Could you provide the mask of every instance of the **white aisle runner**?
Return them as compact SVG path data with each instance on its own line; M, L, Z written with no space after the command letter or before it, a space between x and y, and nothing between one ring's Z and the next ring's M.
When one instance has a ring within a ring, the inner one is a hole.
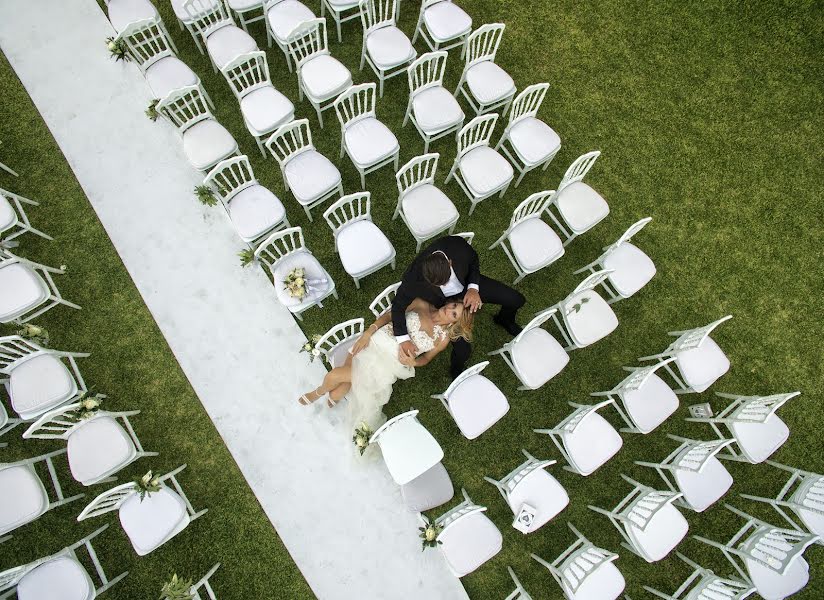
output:
M0 46L41 112L174 353L247 480L316 595L322 599L467 598L459 581L449 574L438 552L421 552L415 517L403 508L399 493L380 461L359 467L342 449L342 430L329 420L341 418L316 406L306 409L295 403L299 394L321 378L323 368L296 354L304 338L290 315L276 303L273 288L259 268L240 269L236 253L242 245L221 211L202 207L193 199L192 190L202 177L189 166L176 133L168 125L151 123L143 114L151 94L135 66L110 60L103 41L113 30L94 0L0 0Z

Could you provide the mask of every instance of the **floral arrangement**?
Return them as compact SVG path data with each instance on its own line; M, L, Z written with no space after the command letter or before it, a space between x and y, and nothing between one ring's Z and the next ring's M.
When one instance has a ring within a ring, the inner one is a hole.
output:
M16 333L23 338L42 346L47 346L49 341L49 334L46 329L30 323L25 323Z
M157 110L157 106L160 100L156 99L153 99L149 104L145 112L146 116L152 121L154 122L158 119L160 115Z
M306 285L306 281L304 278L305 272L303 268L293 268L288 274L284 280L285 289L286 289L291 297L301 300L306 296L307 292Z
M202 203L208 206L215 206L218 201L212 188L207 185L199 185L194 188L194 192L198 200Z
M313 360L321 355L321 350L316 346L323 336L315 334L301 347L299 353L303 352L307 352L309 354L310 362L313 362Z
M361 456L363 455L369 445L369 441L374 433L368 425L363 421L355 430L355 433L352 439Z
M100 393L92 393L88 391L84 391L81 395L78 400L79 405L77 409L78 415L77 415L80 420L86 420L90 419L96 415L102 402L107 396Z
M161 600L191 600L195 597L191 594L191 589L193 584L192 580L187 580L178 577L176 573L164 584L161 590Z
M443 543L437 539L443 529L442 526L435 524L429 524L425 527L419 527L420 534L419 535L422 541L422 551L427 548L434 547Z
M124 40L120 38L108 37L105 41L111 56L117 61L130 61L131 57L128 52L128 48Z
M573 313L571 312L577 313L581 310L584 304L589 302L590 298L588 297L583 297L579 302L573 305L569 311L567 311L567 315Z
M241 250L238 254L242 267L245 267L255 262L255 258L254 251L248 248Z
M161 486L159 478L150 470L141 477L134 478L134 488L140 495L140 501L142 502L146 495L150 495L160 490Z

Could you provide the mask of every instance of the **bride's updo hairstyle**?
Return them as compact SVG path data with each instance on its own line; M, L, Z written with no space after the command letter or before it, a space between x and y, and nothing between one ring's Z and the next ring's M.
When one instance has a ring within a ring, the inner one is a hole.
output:
M431 284L437 286L445 285L450 280L451 274L451 268L446 254L441 251L436 251L422 259L421 268L424 279Z
M474 314L464 307L458 320L448 327L448 335L452 341L462 338L468 342L472 342L472 334L474 323Z

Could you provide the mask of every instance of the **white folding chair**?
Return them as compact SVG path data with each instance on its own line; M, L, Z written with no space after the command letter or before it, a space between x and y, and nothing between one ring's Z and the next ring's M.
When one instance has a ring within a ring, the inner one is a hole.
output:
M386 312L390 310L393 301L401 282L397 282L384 289L369 305L370 310L374 315L377 318Z
M159 22L164 29L160 16L156 8L150 0L104 0L107 16L116 32L120 34L131 24L137 21L151 20Z
M595 405L584 405L569 403L575 410L552 429L533 429L535 433L547 434L569 464L564 469L587 477L604 464L619 451L623 443L619 433L597 412L600 408L615 403L611 400L607 400Z
M15 596L20 600L39 600L59 598L96 598L115 585L128 575L128 570L111 579L107 576L92 544L92 540L107 528L108 524L101 527L77 542L55 554L0 572L0 598L9 598ZM83 557L85 562L91 562L100 582L99 586L80 561L79 550L86 549L89 558Z
M444 51L423 54L410 64L407 70L409 89L409 97L402 128L410 119L424 142L424 153L428 152L430 143L462 128L466 116L455 97L442 86L448 54Z
M480 374L490 362L485 360L463 371L449 386L445 392L430 397L440 400L453 419L463 435L468 439L475 439L495 424L509 411L510 405L502 391L491 381Z
M210 600L218 600L211 585L210 580L221 565L220 563L216 563L204 576L191 587L190 592L193 596L193 600L204 600L207 598Z
M733 478L717 457L718 453L731 444L732 440L697 441L667 434L670 439L680 442L679 446L660 462L635 461L635 464L655 469L671 491L683 494L674 502L678 505L696 512L703 512L727 493L733 483Z
M582 180L600 155L600 151L593 151L579 157L570 165L557 189L556 193L548 210L549 215L565 238L564 245L569 243L578 236L589 230L604 219L609 213L609 205L595 190L586 184Z
M674 364L678 369L678 374L668 363L664 368L673 378L677 386L675 393L702 393L730 369L730 361L718 345L709 335L719 325L732 318L731 314L705 326L685 331L672 331L667 334L678 337L662 353L638 358L642 361L651 360L664 360L675 356Z
M561 484L549 473L545 469L549 466L556 464L556 460L538 460L524 449L522 451L527 460L520 465L500 480L484 477L486 481L494 485L498 490L514 515L518 515L523 504L531 506L536 512L529 530L529 534L534 532L559 514L569 503L569 496Z
M0 323L25 323L43 314L55 306L62 305L80 310L80 306L63 299L50 274L64 274L65 270L50 267L21 258L0 247Z
M811 545L821 540L818 536L792 529L783 529L762 521L727 504L726 508L747 521L728 542L722 543L699 536L692 536L697 540L719 549L741 577L744 583L754 586L758 594L766 600L781 600L803 589L809 581L809 566L803 556L804 551Z
M545 191L532 194L519 204L513 213L509 226L500 238L488 248L491 250L498 246L502 248L518 274L513 283L517 284L526 276L554 263L564 255L565 251L562 241L548 224L541 218L552 200L553 191Z
M172 91L156 105L156 110L167 118L176 127L182 138L183 150L190 163L195 169L206 172L222 160L239 153L237 143L229 131L213 117L198 86L189 86Z
M539 167L543 170L547 168L561 147L561 140L557 133L543 121L537 118L537 114L542 104L549 86L548 82L531 85L521 91L513 101L509 117L509 122L496 146L510 161L520 174L514 185L518 186L526 173Z
M236 26L232 17L222 0L186 0L183 6L184 10L188 15L191 25L203 41L215 72L221 70L233 59L239 55L246 54L259 50L256 42L247 31Z
M289 37L297 28L307 22L314 20L316 16L312 10L298 0L264 0L264 12L266 16L267 41L270 48L273 40L283 53L286 60L288 69L292 73L292 60L288 46Z
M250 244L274 231L290 227L284 206L276 195L257 181L247 155L242 155L219 162L206 176L203 183L211 189L220 201L242 240Z
M379 96L383 97L385 80L404 73L409 65L416 57L417 53L409 39L396 25L396 21L398 13L397 0L361 0L359 6L363 32L363 37L360 67L362 71L366 61L379 79Z
M341 24L347 22L359 19L361 10L359 0L321 0L321 17L325 17L327 9L336 26L337 30L338 43L342 42L342 37Z
M361 192L344 196L327 208L323 215L334 235L335 249L339 256L344 270L353 278L356 288L360 289L360 279L379 270L388 265L395 269L395 250L389 239L373 222L371 216L371 192Z
M625 580L613 562L618 559L618 555L595 546L572 525L567 523L577 540L551 563L534 554L529 555L537 562L547 568L562 590L566 600L616 600L625 589Z
M408 511L415 513L426 511L442 505L451 500L454 495L454 488L450 477L442 463L438 463L408 483L401 486L401 494L405 505Z
M352 85L352 77L348 68L330 54L328 46L326 19L320 18L302 22L287 38L287 48L296 66L299 96L302 102L304 94L316 111L320 127L324 126L322 112L333 107L333 103L337 96Z
M568 351L586 347L604 338L618 327L618 319L611 307L594 289L609 275L609 271L599 271L590 275L577 286L573 292L560 302L552 307L557 311L551 316L567 344L564 350Z
M375 83L369 83L348 87L333 103L341 128L341 139L340 158L347 154L360 175L362 189L365 189L365 175L391 163L397 172L400 149L398 140L388 127L376 118L375 103Z
M324 333L316 345L331 368L343 366L349 356L349 352L353 345L364 333L364 318L356 318L337 324Z
M203 54L204 50L201 44L200 35L194 25L196 15L193 17L185 7L187 0L170 0L174 13L181 30L185 30L189 32L199 52ZM222 0L212 0L211 4L219 2Z
M540 313L529 322L518 335L499 349L489 353L490 356L499 354L516 375L521 383L518 390L534 390L539 388L562 371L569 361L569 355L555 338L541 326L551 318L557 309L549 309Z
M299 119L286 124L277 129L267 141L266 146L279 164L286 189L290 191L312 221L311 209L316 207L335 195L343 197L343 186L340 172L331 161L315 149L308 119Z
M222 72L238 100L243 118L248 131L254 138L262 155L266 156L263 141L264 137L268 138L278 127L293 120L295 112L293 103L272 85L265 52L257 51L251 53L237 56L222 68Z
M412 42L414 44L419 34L431 51L447 50L457 47L462 47L462 55L465 48L465 42L472 29L472 18L451 0L423 0Z
M477 117L462 127L457 136L457 155L445 183L454 177L459 186L471 201L470 216L479 202L496 194L502 197L508 188L513 178L513 169L509 162L490 146L490 140L499 115L495 113Z
M142 457L158 456L158 452L145 452L128 418L138 414L140 410L117 412L99 410L89 419L80 419L78 414L82 408L79 402L47 412L28 428L23 435L23 439L66 440L67 456L72 475L75 480L86 486L116 480L114 474Z
M633 487L632 491L610 511L589 504L590 509L608 517L624 539L623 546L649 563L657 562L663 559L678 545L688 532L688 522L672 503L682 495L678 492L659 491L644 485L622 474L621 477Z
M266 16L263 10L263 0L226 0L227 7L235 14L239 23L244 31L248 32L248 25L256 22L265 20ZM260 11L260 14L253 16L248 15Z
M453 235L463 238L467 243L471 245L474 238L475 234L474 232L460 232Z
M369 440L369 444L378 444L385 463L392 478L400 487L409 484L426 473L442 461L445 453L434 437L417 419L418 410L410 410L388 420L376 430Z
M175 476L188 466L184 464L159 478L160 491L148 493L142 498L134 483L121 484L97 496L77 517L78 522L117 510L120 523L138 556L144 556L164 544L186 528L190 523L207 512L208 508L196 512Z
M686 421L709 423L720 440L728 437L720 430L722 424L731 435L735 443L727 448L727 453L720 456L727 459L758 464L764 461L783 445L789 437L789 427L777 416L776 411L787 402L801 393L799 392L782 393L764 396L743 396L716 392L716 396L733 401L719 413L710 417L689 417Z
M646 591L659 598L666 600L742 600L752 595L756 590L751 584L732 577L726 578L719 577L712 571L700 566L679 552L675 554L693 570L691 574L677 589L673 594L666 594L649 586L643 586Z
M495 525L484 513L488 508L473 503L466 491L462 488L463 502L434 520L435 524L443 528L437 538L440 543L438 547L445 559L449 570L458 578L473 572L501 551L503 540L502 535ZM424 515L418 514L425 527L429 525L429 521Z
M13 531L37 519L45 513L83 497L83 493L65 498L59 481L53 459L66 453L65 448L39 456L11 463L0 464L0 489L4 490L0 498L0 537ZM41 463L48 472L56 499L51 501L50 495L36 469Z
M496 57L505 27L502 23L482 25L470 34L465 40L463 53L465 65L454 94L456 98L460 92L477 115L481 115L503 107L501 113L505 115L516 93L516 86L511 76L495 62Z
M511 567L507 567L507 570L516 587L514 591L503 600L532 600L532 598L525 589Z
M395 176L399 192L398 202L393 216L394 221L399 215L416 241L416 253L420 251L422 243L446 231L451 235L460 216L457 209L451 201L434 183L440 155L434 152L413 158L398 170Z
M35 234L48 240L54 239L45 233L33 227L22 205L40 206L38 202L23 197L0 187L0 238L3 242L7 242L27 232Z
M333 279L305 245L301 227L291 227L272 234L258 246L254 253L256 261L260 262L272 278L278 300L298 319L302 320L301 313L315 305L323 307L322 301L330 295L338 298ZM291 297L283 284L286 275L295 268L302 268L305 272L304 277L311 287L306 296L302 299Z

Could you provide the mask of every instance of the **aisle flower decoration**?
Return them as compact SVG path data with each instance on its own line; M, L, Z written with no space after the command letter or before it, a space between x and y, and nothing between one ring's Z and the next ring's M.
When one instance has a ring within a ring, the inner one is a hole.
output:
M567 311L567 315L573 313L578 313L582 309L584 304L589 302L590 298L588 297L583 297L579 302L574 304L571 309Z
M240 257L241 266L245 267L255 262L255 258L254 251L248 248L241 250L238 254L239 259Z
M194 188L194 192L198 200L205 205L210 206L215 206L218 202L214 191L209 185L199 185Z
M419 535L422 541L422 551L427 548L436 547L443 542L437 539L443 529L443 527L439 525L430 523L425 527L419 527L420 534Z
M119 38L109 37L106 40L106 44L111 56L117 61L130 61L131 57L128 53L128 48L124 40Z
M107 396L105 394L97 393L91 393L90 391L86 391L81 394L78 400L79 405L76 410L77 416L80 420L88 420L95 416L99 410L102 402Z
M369 441L374 433L368 425L363 421L355 430L355 433L352 439L354 444L357 448L361 456L363 455L369 445Z
M191 589L193 584L192 580L187 580L178 577L176 573L164 584L161 590L161 596L160 600L191 600L195 597L191 594Z
M159 102L159 99L153 99L149 104L145 112L146 116L152 121L155 122L159 118L160 114L157 110L157 106Z
M293 268L288 274L284 280L285 290L287 290L290 296L299 300L301 300L307 295L306 282L304 278L305 272L303 268Z
M317 346L318 342L321 340L322 336L318 334L314 334L305 344L303 344L299 352L299 353L306 352L309 354L310 363L314 361L313 360L321 355L321 351Z
M155 476L151 470L141 477L134 478L134 488L139 493L141 503L146 495L150 495L153 493L158 492L161 488L159 477Z
M49 332L44 328L30 323L26 323L21 328L16 331L17 334L25 339L41 346L48 346L49 340Z

